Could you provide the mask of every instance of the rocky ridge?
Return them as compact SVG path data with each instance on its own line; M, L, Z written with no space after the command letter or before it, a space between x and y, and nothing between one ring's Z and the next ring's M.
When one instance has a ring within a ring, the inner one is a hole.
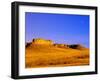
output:
M79 49L85 49L87 48L79 44L73 44L69 45L65 44L59 44L55 43L51 40L47 40L42 38L35 38L37 39L33 39L33 41L29 43L26 43L26 47L29 47L31 45L40 45L53 46L61 48L66 48Z

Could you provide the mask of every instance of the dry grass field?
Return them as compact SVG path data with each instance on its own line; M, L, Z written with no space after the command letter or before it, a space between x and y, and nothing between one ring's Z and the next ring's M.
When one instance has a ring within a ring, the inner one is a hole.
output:
M56 67L71 66L76 66L85 65L89 65L89 49L87 48L81 49L77 48L77 49L62 47L51 45L47 45L32 43L27 47L26 47L25 62L25 66L26 68L30 68L45 67Z

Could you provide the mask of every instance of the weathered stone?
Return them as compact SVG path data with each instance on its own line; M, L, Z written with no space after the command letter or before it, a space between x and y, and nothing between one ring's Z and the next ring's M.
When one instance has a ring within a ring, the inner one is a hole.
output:
M49 40L47 40L40 38L36 38L38 39L33 39L32 43L34 44L45 45L53 45L53 41Z

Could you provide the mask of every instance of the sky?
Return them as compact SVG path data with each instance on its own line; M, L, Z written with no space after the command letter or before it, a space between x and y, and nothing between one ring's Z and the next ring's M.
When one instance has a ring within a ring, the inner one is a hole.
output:
M25 37L26 35L25 40L27 42L31 42L33 38L43 38L49 40L53 40L55 44L56 43L71 44L80 44L86 47L89 47L89 24L90 18L89 20L89 15L82 15L64 14L60 14L44 13L40 13L26 12L25 15Z

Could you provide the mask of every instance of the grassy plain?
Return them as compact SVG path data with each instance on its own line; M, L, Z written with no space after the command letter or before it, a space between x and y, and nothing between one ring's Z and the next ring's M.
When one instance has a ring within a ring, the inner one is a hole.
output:
M63 48L52 46L45 45L41 45L33 44L35 45L30 45L30 46L26 48L25 61L25 66L26 68L30 68L45 67L56 67L71 66L78 66L85 65L89 65L89 51L88 47L87 49L77 49L67 48Z

